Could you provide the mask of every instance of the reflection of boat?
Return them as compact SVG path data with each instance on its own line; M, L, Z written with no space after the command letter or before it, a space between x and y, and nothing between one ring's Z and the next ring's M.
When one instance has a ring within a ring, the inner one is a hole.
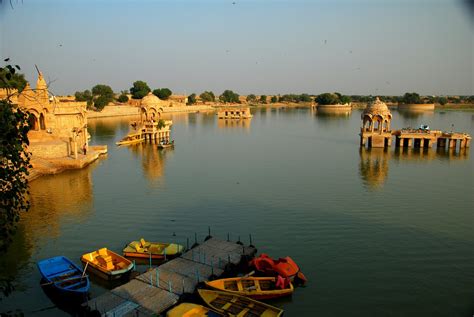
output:
M133 144L140 143L144 141L144 138L142 133L130 133L121 140L117 142L116 141L116 145L128 145Z
M47 282L42 285L46 286L50 285L65 295L85 295L89 291L90 285L88 277L83 275L83 273L81 269L67 258L63 256L54 257L37 262L38 268L43 278Z
M231 316L241 317L246 316L260 316L264 317L279 316L283 315L283 310L278 308L246 297L224 292L201 289L198 290L200 296L206 303L209 306L213 309L221 313L227 314Z
M111 251L106 248L99 249L99 250L84 254L81 258L81 260L85 265L89 265L86 269L105 279L111 280L121 278L131 272L133 268L133 263L129 260Z
M167 257L173 257L179 255L184 249L184 247L180 245L172 243L168 243L146 242L143 238L139 241L133 241L126 246L123 250L124 256L129 257L145 258L160 259Z
M174 146L174 140L169 143L165 143L161 142L158 144L158 149L162 149L175 147Z
M258 271L267 274L275 275L279 275L285 278L298 278L304 284L306 281L306 277L301 273L299 268L297 264L293 261L291 257L280 258L277 260L272 259L266 254L261 254L260 256L254 259L249 264L254 267Z
M208 286L215 289L256 299L267 299L291 295L294 290L293 285L290 283L283 288L276 287L276 277L238 277L236 278L229 278L216 280L204 283Z
M180 317L184 316L195 317L223 317L224 315L213 311L206 307L197 304L189 303L181 303L181 304L168 311L166 315L168 317Z

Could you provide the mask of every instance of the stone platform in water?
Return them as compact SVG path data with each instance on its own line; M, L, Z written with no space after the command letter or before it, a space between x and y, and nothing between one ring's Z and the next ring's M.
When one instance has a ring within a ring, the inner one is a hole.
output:
M165 263L138 276L127 283L116 288L94 299L90 300L87 304L90 309L99 311L102 316L154 316L165 311L177 303L181 295L185 293L193 293L198 283L209 280L212 275L219 276L224 273L226 266L230 263L236 265L240 263L243 256L253 256L257 250L253 247L247 246L214 238L213 237L185 253L181 256Z

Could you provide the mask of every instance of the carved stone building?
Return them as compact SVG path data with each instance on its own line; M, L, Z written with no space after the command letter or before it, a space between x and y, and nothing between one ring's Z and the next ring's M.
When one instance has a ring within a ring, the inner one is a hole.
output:
M386 104L381 101L377 97L375 101L369 103L367 107L364 110L361 116L362 124L360 135L360 145L363 146L368 145L368 147L386 147L391 145L392 134L390 126L392 117L392 115Z

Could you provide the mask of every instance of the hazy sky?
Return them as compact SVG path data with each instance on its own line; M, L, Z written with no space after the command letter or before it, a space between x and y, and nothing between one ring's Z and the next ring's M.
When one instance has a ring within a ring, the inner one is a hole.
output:
M36 82L34 64L38 65L47 79L51 80L51 90L56 94L71 94L78 90L89 89L97 83L108 84L116 91L130 88L134 80L145 80L151 88L168 87L174 91L188 94L210 89L219 94L225 89L231 89L241 94L317 93L337 91L346 94L401 94L407 91L415 91L424 94L451 94L474 95L474 23L461 1L433 0L312 1L230 0L170 0L166 1L82 0L12 0L13 10L8 0L3 0L0 6L0 57L8 57L21 66L28 80Z

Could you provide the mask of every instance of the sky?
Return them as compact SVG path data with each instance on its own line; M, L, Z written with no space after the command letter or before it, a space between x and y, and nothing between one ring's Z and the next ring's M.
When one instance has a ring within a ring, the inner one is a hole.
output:
M228 88L240 94L267 94L340 92L344 94L398 95L413 91L425 95L474 95L474 18L461 1L449 0L306 0L129 0L11 0L2 0L0 4L0 55L2 59L9 57L14 64L19 64L30 82L35 83L37 77L34 65L38 65L50 85L50 89L55 95L69 94L101 84L110 85L115 91L128 90L136 80L145 80L152 89L167 87L176 93L198 93L210 89L217 94Z

